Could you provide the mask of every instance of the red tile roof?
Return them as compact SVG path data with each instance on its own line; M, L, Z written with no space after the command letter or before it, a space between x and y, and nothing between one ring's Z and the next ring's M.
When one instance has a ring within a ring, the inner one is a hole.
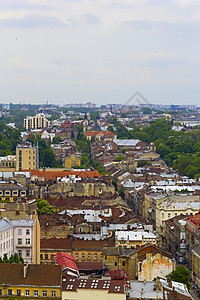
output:
M101 177L100 173L96 170L92 171L55 171L51 171L51 169L47 170L41 170L43 171L37 170L30 170L31 174L31 176L35 176L44 178L46 180L52 179L54 180L58 177L65 177L71 175L76 175L82 178L92 178L96 177L101 178Z
M77 272L78 275L78 268L75 261L75 258L71 255L61 252L58 253L56 253L58 254L54 255L54 259L55 261L59 266L60 264L63 270L63 268L66 269L64 268L71 269L73 271Z

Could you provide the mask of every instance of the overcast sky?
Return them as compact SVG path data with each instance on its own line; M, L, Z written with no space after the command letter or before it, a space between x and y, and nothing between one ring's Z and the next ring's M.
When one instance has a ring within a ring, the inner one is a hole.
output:
M173 104L195 104L200 106L200 0L31 0L0 0L0 102L9 102L42 103L47 102L61 104L76 102L76 103L92 101L98 104L109 103L125 103L136 91L140 91L150 103Z

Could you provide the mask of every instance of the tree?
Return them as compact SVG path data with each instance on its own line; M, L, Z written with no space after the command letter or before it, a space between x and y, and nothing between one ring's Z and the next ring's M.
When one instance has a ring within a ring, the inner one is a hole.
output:
M125 154L126 150L126 148L122 148L121 151L122 154Z
M138 167L142 167L146 165L146 166L151 165L151 163L145 160L139 160L137 166Z
M170 275L171 280L174 281L186 284L186 285L188 289L189 290L191 286L189 281L190 279L190 271L185 268L184 266L180 265L179 264L176 268L176 270L172 271L172 273Z
M55 136L53 139L52 144L60 144L58 143L62 142L62 138L59 136Z
M39 213L40 214L52 214L54 213L54 209L48 202L48 201L42 199L38 199L37 201L37 205Z

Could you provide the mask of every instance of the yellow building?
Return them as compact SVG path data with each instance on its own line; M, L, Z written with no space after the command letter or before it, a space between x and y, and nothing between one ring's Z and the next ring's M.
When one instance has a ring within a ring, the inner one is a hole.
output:
M108 247L103 249L102 262L107 265L110 271L124 269L129 275L131 280L137 279L140 281L152 281L155 277L160 276L164 277L169 274L174 270L175 266L175 261L172 255L156 246L151 244L147 244L137 249L131 249L116 247Z
M5 157L0 157L0 171L15 171L16 165L16 156L14 155L9 155Z
M199 289L200 287L200 247L198 247L192 250L192 278L195 283L198 287Z
M50 127L50 120L49 122L47 118L46 118L44 114L39 114L35 116L28 116L28 117L24 119L24 127L27 129L25 130L37 129L41 129Z
M38 147L36 146L32 146L31 143L26 141L27 142L23 142L16 147L16 171L38 169L39 165L39 158Z
M93 299L106 300L126 300L126 281L122 280L113 280L109 277L100 278L89 278L67 278L66 281L63 281L62 299L64 300L68 299L79 300Z
M69 156L65 158L65 168L67 168L68 169L76 166L80 166L81 165L81 161L80 157L76 156L78 155L72 154L70 155Z
M109 243L109 241L103 240L89 240L69 239L65 238L65 239L60 238L56 239L57 238L52 238L50 239L41 239L40 244L41 245L40 250L40 257L41 263L52 263L53 259L53 256L57 253L61 251L68 254L72 255L76 260L77 261L88 261L92 261L101 262L102 260L102 250L105 246L106 243Z
M36 265L18 264L14 264L4 263L0 265L0 299L7 299L11 298L15 299L23 297L27 299L50 299L52 298L57 299L61 299L62 277L62 273L61 266L57 265Z

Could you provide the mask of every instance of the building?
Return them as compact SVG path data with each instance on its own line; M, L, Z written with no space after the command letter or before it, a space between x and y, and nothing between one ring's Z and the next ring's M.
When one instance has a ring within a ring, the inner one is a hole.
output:
M102 256L102 260L105 265L108 266L109 270L115 270L124 269L129 275L131 280L137 279L141 281L146 280L146 281L153 280L157 276L165 276L170 274L174 270L175 266L175 262L171 254L161 249L156 246L151 244L147 244L137 249L132 249L117 247L112 247L114 248L108 247L103 249Z
M115 140L117 138L116 134L112 133L114 132L108 131L86 131L88 132L84 132L84 134L88 140L91 140L93 138L96 140L103 140L108 141Z
M40 243L41 243L40 255L41 263L52 263L54 260L54 255L61 251L65 253L69 254L73 256L77 262L102 262L102 251L105 246L114 246L113 239L107 240L86 240L67 238L52 238L50 239L41 239Z
M63 300L67 299L80 300L90 299L109 300L126 300L126 280L113 280L109 277L95 278L96 277L91 278L83 277L84 278L67 277L67 279L63 280L62 298Z
M47 118L46 118L44 114L39 114L35 116L28 116L28 117L24 119L24 126L26 129L27 130L41 129L50 127L50 120L49 122Z
M126 231L120 230L122 231L116 231L115 234L115 244L118 248L118 246L129 248L136 248L136 247L144 245L148 243L157 244L157 241L158 237L153 233L148 230Z
M190 268L191 267L192 259L192 250L193 250L200 246L200 212L199 212L194 215L189 216L187 219L185 226L185 237L186 235L185 241L186 259L189 264Z
M25 186L12 180L7 181L3 180L4 181L0 181L0 201L14 202L23 201L27 199L28 193L28 188Z
M5 171L3 170L8 171L15 171L16 165L16 156L14 155L9 155L5 157L0 157L0 170Z
M200 246L192 250L192 278L195 283L198 287L199 289L200 287Z
M20 144L17 145L16 150L16 171L27 170L39 169L39 157L38 146L32 146L30 142L25 141Z
M62 273L61 266L57 265L52 265L16 264L2 263L0 266L0 297L3 299L15 299L23 297L27 299L35 299L36 297L40 299L50 299L52 298L57 299L61 299L62 277Z
M37 218L33 219L32 218L28 219L10 220L8 218L0 219L0 255L3 259L4 254L6 254L8 258L15 253L22 257L27 263L31 263L38 264L40 263L40 227L39 222Z
M70 154L69 156L65 157L64 162L64 164L65 168L69 169L70 168L76 167L81 165L81 161L80 157L75 154Z

